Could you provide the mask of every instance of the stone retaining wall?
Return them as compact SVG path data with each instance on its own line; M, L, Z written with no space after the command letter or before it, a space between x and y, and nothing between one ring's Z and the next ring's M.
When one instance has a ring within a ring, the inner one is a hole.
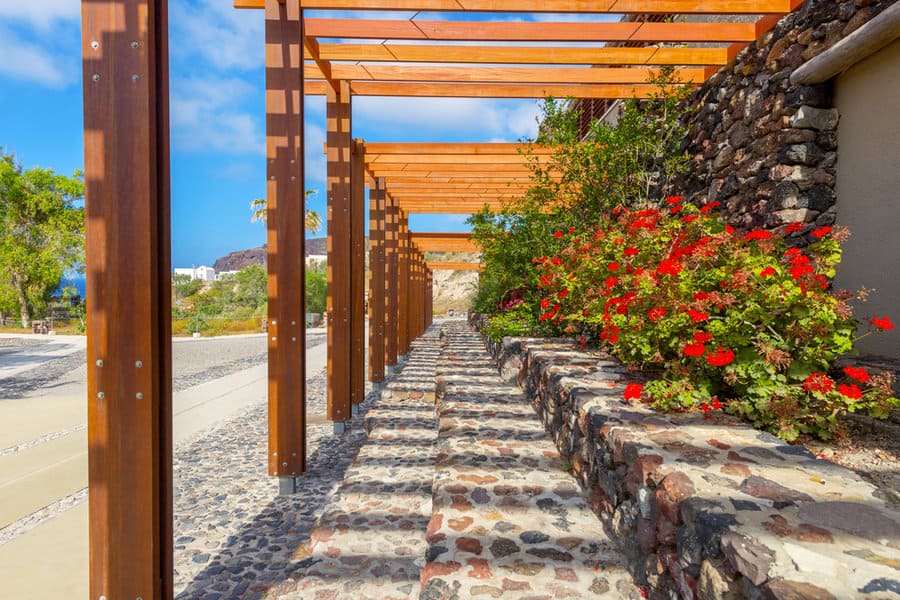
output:
M750 428L722 414L689 413L664 415L623 399L624 385L639 380L612 357L598 352L587 352L566 340L507 338L501 343L485 341L504 378L522 386L575 476L590 495L591 504L630 561L628 567L653 598L900 598L897 555L900 550L900 512L880 498L880 492L853 472L813 456L806 450Z
M688 152L692 157L689 174L671 183L670 193L682 194L697 202L704 199L721 201L732 225L748 228L764 227L773 228L796 221L808 223L808 228L794 235L801 241L808 230L818 225L831 225L835 220L835 187L838 111L832 107L832 82L809 86L791 84L789 77L798 66L827 50L896 0L807 0L802 8L781 20L778 25L751 45L694 92L687 101L684 121L689 128Z

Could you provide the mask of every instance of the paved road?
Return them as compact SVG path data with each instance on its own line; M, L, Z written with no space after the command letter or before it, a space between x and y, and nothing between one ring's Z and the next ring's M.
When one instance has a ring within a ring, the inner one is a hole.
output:
M38 565L42 573L86 573L87 537L87 485L86 380L84 338L65 336L36 338L32 336L0 336L0 581L26 581L23 571ZM176 339L173 343L173 436L176 447L252 402L262 401L266 394L266 342L264 334L218 338ZM12 597L56 598L83 597L84 577L48 579L30 595L26 585ZM326 362L325 329L309 330L307 341L307 377L322 371Z

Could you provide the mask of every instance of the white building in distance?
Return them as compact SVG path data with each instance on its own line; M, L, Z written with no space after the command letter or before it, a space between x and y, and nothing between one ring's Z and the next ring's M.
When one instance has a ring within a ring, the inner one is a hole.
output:
M213 268L205 266L197 266L199 267L185 268L174 268L174 275L187 275L192 280L198 279L206 281L214 281L217 279L215 270Z

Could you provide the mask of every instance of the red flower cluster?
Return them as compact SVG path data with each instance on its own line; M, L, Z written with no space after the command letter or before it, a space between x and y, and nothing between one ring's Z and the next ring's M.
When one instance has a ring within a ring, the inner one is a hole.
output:
M624 401L639 400L643 391L643 384L632 383L627 385L624 394Z
M666 315L667 311L665 307L654 307L648 311L648 316L653 322L657 322L663 318Z
M894 325L887 316L883 317L872 317L871 322L878 330L887 331L894 329Z
M702 356L706 351L706 346L702 343L696 342L694 343L690 343L685 345L683 349L683 354L688 357L697 357Z
M831 392L834 388L834 382L825 374L815 372L809 375L803 383L802 386L805 391L809 393L826 393Z
M732 349L726 349L721 346L719 346L716 351L706 356L707 363L716 367L723 367L733 362L735 355Z
M657 274L675 276L679 274L683 269L683 265L678 261L670 259L664 259L659 264L656 270Z
M861 383L865 383L869 381L869 376L868 372L864 369L851 366L848 366L843 369L843 371L846 375L852 379Z
M857 385L853 384L839 384L838 387L838 391L844 396L850 399L858 400L862 398L862 392Z
M750 241L769 240L772 236L771 232L764 230L755 230L746 234L745 240Z
M709 314L706 312L696 310L692 308L687 311L693 322L701 322L705 321L709 319Z

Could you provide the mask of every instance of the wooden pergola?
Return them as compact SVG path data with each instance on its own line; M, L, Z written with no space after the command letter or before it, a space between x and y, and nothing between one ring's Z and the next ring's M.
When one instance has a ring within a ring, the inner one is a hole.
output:
M288 492L305 468L303 94L327 96L328 264L328 417L341 427L363 397L366 366L364 331L365 186L369 186L370 274L369 379L379 381L431 321L431 269L424 259L426 250L471 250L467 234L410 233L407 215L418 212L474 212L486 204L495 208L523 191L529 173L515 144L402 145L351 140L351 102L353 95L507 98L600 98L647 97L647 77L664 65L674 66L684 85L698 85L802 2L794 0L235 0L235 7L265 10L268 235L269 471ZM86 173L90 531L90 586L92 599L173 598L170 298L170 231L167 0L82 0ZM381 19L378 10L462 13L466 20ZM571 13L571 22L509 22L504 13ZM576 17L586 12L637 15L629 22L582 23ZM370 18L305 18L303 10L368 11ZM671 14L668 22L644 22L640 14ZM728 22L733 14L758 16L749 24ZM706 22L691 22L695 14L707 15Z

